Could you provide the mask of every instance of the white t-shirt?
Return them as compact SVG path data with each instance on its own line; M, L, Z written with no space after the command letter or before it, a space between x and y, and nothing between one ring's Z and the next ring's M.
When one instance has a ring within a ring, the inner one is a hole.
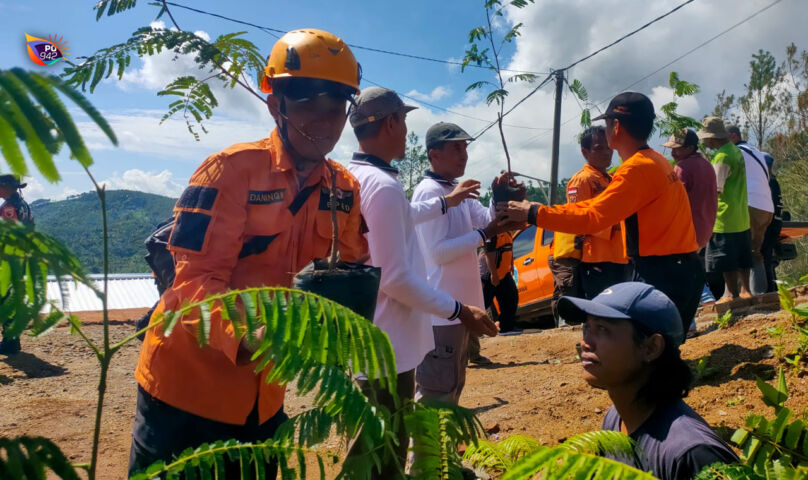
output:
M416 228L422 250L425 254L428 282L435 288L447 293L463 304L484 309L484 301L477 257L477 248L484 245L484 237L478 229L483 228L489 224L492 218L492 212L475 199L467 199L457 206L448 210L446 215L418 224ZM427 176L418 184L413 193L412 202L419 202L447 195L455 186L441 179L435 179ZM432 326L456 325L458 321L452 321L440 316L432 316Z
M361 160L353 159L347 167L360 183L360 199L362 215L368 227L367 237L370 254L369 264L381 268L381 278L374 320L374 324L389 335L396 358L397 373L409 371L421 363L425 355L435 347L430 314L446 319L456 314L459 305L453 297L432 287L427 281L425 262L417 239L415 227L416 222L442 217L446 211L445 203L440 197L410 205L393 169L385 170ZM446 321L457 325L460 320Z
M743 155L745 162L747 186L748 205L755 208L768 212L774 212L774 206L769 185L769 174L763 153L745 142L741 142L737 144Z

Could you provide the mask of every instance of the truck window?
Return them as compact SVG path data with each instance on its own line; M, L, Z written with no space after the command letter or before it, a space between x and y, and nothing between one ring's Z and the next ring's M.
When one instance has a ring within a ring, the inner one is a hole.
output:
M522 231L514 238L513 245L513 255L514 259L519 258L532 252L534 248L534 245L537 228L535 225L531 225L526 229Z
M541 245L546 246L552 243L554 235L554 232L552 231L547 230L543 230L542 235L542 241Z

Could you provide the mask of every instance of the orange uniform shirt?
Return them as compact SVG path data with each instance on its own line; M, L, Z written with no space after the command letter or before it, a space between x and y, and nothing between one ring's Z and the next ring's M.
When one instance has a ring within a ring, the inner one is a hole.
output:
M329 194L332 176L324 163L315 169L301 188L292 161L275 129L269 138L251 143L238 144L211 156L197 169L175 207L176 222L168 244L176 263L175 284L163 294L155 312L179 308L184 302L200 300L209 295L231 289L261 286L290 286L293 276L314 258L329 255L332 233ZM167 338L159 327L149 331L144 341L135 374L137 381L151 395L177 408L214 421L243 425L257 401L260 423L266 421L282 407L285 387L267 383L253 372L254 365L235 365L240 338L236 337L230 321L223 321L217 309L212 314L209 345L199 348L195 334L198 318L184 318ZM361 231L359 184L344 166L329 160L330 165L336 170L340 254L344 261L356 261L367 253L367 245Z
M513 235L509 232L504 232L499 234L495 237L496 247L495 245L496 255L496 270L497 278L501 279L511 273L513 268Z
M643 149L626 159L616 171L610 184L601 194L592 199L576 203L549 207L539 205L536 224L547 229L581 235L599 232L623 220L623 227L627 256L632 257L656 256L696 252L698 248L686 191L665 157L651 149Z
M628 263L620 224L617 223L601 231L593 234L583 236L581 262L590 263L609 262L623 264ZM591 199L602 193L608 186L611 181L611 176L603 173L586 163L581 170L572 176L567 185L567 203L574 203Z

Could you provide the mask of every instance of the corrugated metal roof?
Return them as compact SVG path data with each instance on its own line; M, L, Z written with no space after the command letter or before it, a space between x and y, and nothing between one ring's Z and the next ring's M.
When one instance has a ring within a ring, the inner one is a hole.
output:
M151 274L110 274L108 284L108 310L152 307L160 298L153 278ZM73 312L80 311L102 311L102 302L94 292L85 285L68 281L61 283L65 294L64 298L66 305L62 304L62 296L55 276L49 276L47 288L47 298L55 302L61 310ZM103 290L103 275L89 275L99 290Z

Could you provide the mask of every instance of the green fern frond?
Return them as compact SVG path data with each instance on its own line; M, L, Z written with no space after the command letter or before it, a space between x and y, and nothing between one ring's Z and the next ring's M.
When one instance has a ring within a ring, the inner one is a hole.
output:
M40 437L30 437L4 438L0 437L0 478L6 479L29 480L45 479L49 471L63 480L79 480L80 478L76 471L67 458L51 440Z
M395 393L396 377L395 358L387 335L358 314L343 306L315 294L281 287L261 287L233 291L212 295L201 301L187 304L176 311L167 311L154 318L164 322L164 335L170 334L172 323L182 317L203 318L203 322L190 321L188 326L198 327L194 324L209 322L222 312L224 299L229 298L228 302L241 302L245 307L239 318L230 318L229 322L250 334L254 334L258 326L266 326L266 330L252 359L257 361L256 372L270 368L267 381L287 383L315 364L333 366L343 370L363 372L369 380L378 380L382 386ZM202 345L207 341L204 328L197 337Z
M576 452L597 455L602 455L606 454L614 456L621 455L632 455L635 447L633 440L628 436L620 432L604 430L583 433L573 436L560 445Z
M218 78L217 74L199 81L195 76L185 76L177 78L156 94L160 96L176 96L181 97L169 105L169 109L159 122L163 123L175 114L182 112L187 128L197 141L201 140L190 117L205 131L202 121L210 119L214 108L219 105L210 87L206 82L213 78Z
M91 119L103 129L114 143L118 142L109 126L100 114L80 95L57 78L45 76L16 68L9 70L0 70L0 149L13 174L27 175L29 170L19 144L24 143L31 159L41 174L48 180L54 182L59 180L60 176L52 157L59 152L62 145L66 143L69 147L73 156L85 167L92 164L92 160L77 128L59 96L59 91L90 115Z
M39 314L49 303L46 296L47 288L47 276L51 274L87 285L100 295L75 256L59 241L18 222L0 222L0 296L9 296L0 305L0 318L11 319L6 325L6 333L11 337L17 336L27 329L32 327L34 335L42 334L67 317L54 308L44 317Z
M136 0L100 0L93 8L96 12L96 21L100 20L106 11L107 15L110 16L120 13L133 8L136 6Z
M656 478L652 475L617 461L587 453L576 452L564 445L552 448L540 447L537 451L525 457L510 468L503 476L503 480L512 480L533 478L536 474L547 480L574 478L585 478L589 480L610 480L616 478L627 480L642 479L650 480Z
M130 480L170 479L189 478L224 478L225 462L238 462L242 473L242 478L266 478L266 470L270 461L277 463L281 478L308 478L306 470L306 455L314 455L318 460L319 479L326 479L322 456L326 455L334 462L335 456L276 440L257 443L241 443L235 440L226 440L184 450L174 461L167 463L160 461L150 466L144 471L131 476Z
M457 452L458 445L464 443L468 445L476 443L483 432L482 425L472 411L456 405L433 402L415 404L415 408L405 416L405 425L413 440L412 449L415 461L412 466L413 477L419 479L449 479L460 478L461 460Z
M67 84L60 78L53 76L45 76L35 75L36 80L42 83L46 83L60 92L83 111L104 133L113 145L118 146L118 141L116 135L107 121L93 105L79 92Z
M744 465L736 464L716 463L705 467L693 480L765 480L763 477L755 473L751 468Z

